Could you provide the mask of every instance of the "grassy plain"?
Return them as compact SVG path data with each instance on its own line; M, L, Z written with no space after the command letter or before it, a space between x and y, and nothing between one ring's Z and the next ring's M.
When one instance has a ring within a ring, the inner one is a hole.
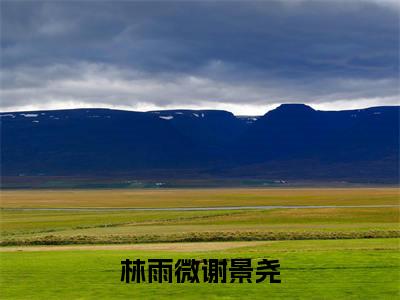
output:
M2 212L2 235L1 244L6 245L31 244L66 244L99 243L164 242L236 240L266 240L344 238L371 237L396 237L400 236L399 220L400 212L398 207L385 207L383 208L325 208L219 211L139 211L18 211L6 210Z
M23 208L49 208L98 207L105 208L142 207L202 207L225 206L279 205L399 205L399 189L391 188L329 189L317 188L313 189L233 189L151 190L78 190L6 191L2 192L1 211L1 245L58 244L90 244L158 242L265 240L310 239L399 237L399 207L315 208L257 210L180 211L109 211L105 210L93 211L59 211L17 210Z
M360 240L279 241L261 242L254 245L242 244L238 241L236 246L224 247L224 243L214 243L218 248L210 248L210 244L196 243L194 247L187 247L183 250L170 245L170 250L160 250L157 246L149 244L142 250L130 250L114 248L109 250L67 250L53 251L47 246L41 251L32 252L27 249L21 252L10 251L0 253L1 268L0 283L2 299L162 299L349 299L395 299L399 297L399 288L400 260L398 239L364 239ZM120 261L129 258L171 258L175 261L180 258L236 258L238 257L253 258L253 263L261 258L280 259L282 284L259 283L209 284L205 283L193 284L188 283L180 284L155 283L127 284L120 281Z
M184 190L68 190L2 191L1 203L0 280L1 299L123 299L129 298L148 299L266 299L394 299L400 297L399 188L330 189L206 189ZM158 284L129 285L120 282L120 261L127 258L232 258L236 257L269 258L280 259L282 284L163 284L161 289ZM395 207L299 208L295 209L188 211L145 211L107 210L107 208L142 207L189 207L254 206L259 205L339 205L343 206L368 205L391 205ZM22 208L71 208L75 207L104 208L96 211L18 210Z

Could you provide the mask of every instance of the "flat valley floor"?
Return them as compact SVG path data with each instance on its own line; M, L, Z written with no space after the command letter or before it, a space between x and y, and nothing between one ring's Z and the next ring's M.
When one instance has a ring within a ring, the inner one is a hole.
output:
M1 299L59 299L66 296L72 299L124 299L128 298L149 299L235 299L244 298L265 299L391 299L400 297L400 267L399 188L302 188L298 189L236 189L116 190L14 190L2 191L1 208L1 244L0 253ZM226 284L188 283L181 284L155 283L127 284L120 281L122 259L170 258L177 259L234 258L252 258L254 263L263 258L280 259L282 284L231 283Z

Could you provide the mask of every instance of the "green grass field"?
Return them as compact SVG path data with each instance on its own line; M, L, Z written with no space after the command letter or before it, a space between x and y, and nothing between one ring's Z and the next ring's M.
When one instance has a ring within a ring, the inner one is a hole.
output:
M221 249L209 250L200 242L188 250L152 250L157 245L150 245L144 250L81 250L53 251L19 252L1 252L1 299L8 299L172 299L300 299L396 299L400 295L398 286L400 267L399 243L397 239L364 239L362 240L282 241L274 242L262 242L256 245L240 247L240 243L234 248L224 248L224 243L217 243ZM261 258L280 259L282 284L258 283L210 284L206 283L192 284L188 283L182 284L154 283L128 284L120 282L120 261L125 259L171 258L175 261L180 258L237 258L239 257L252 258L253 262Z
M400 230L399 189L393 188L314 189L226 189L162 190L111 190L3 191L1 199L1 246L1 299L58 299L64 297L75 299L115 299L120 298L165 299L236 299L241 298L270 299L392 299L400 296L399 244ZM280 259L282 284L230 284L224 285L194 284L163 284L161 288L156 284L127 285L119 282L121 259L134 258L228 258L243 257ZM278 208L266 210L166 211L147 211L107 210L107 208L142 207L190 207L249 206L255 205L339 205L343 206L362 205L393 205L391 207L304 208L292 209ZM104 208L98 211L17 210L23 208L72 208L76 207Z

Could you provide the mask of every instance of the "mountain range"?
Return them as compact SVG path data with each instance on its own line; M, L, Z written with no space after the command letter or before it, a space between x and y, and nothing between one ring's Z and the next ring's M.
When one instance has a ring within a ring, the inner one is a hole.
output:
M175 176L230 178L310 179L321 180L342 180L376 182L399 182L399 119L400 107L392 106L340 111L319 111L302 104L284 104L261 116L236 116L229 112L217 110L171 110L139 112L105 109L81 109L1 113L1 166L2 176L64 176L132 174L136 176L164 177Z

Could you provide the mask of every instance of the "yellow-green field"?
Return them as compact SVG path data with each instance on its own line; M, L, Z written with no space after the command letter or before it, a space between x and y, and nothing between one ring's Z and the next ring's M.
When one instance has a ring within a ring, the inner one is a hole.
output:
M74 299L116 299L136 296L143 299L177 298L190 299L236 299L250 297L261 300L267 296L273 299L367 299L392 299L400 296L399 242L400 232L399 188L309 189L211 189L157 190L45 190L2 191L1 205L1 299L58 299L65 296ZM283 284L277 286L263 285L180 285L163 285L162 289L150 284L131 286L119 282L120 261L129 257L189 258L236 257L273 257L281 260ZM125 208L239 207L238 206L277 206L272 209L223 209L203 211L133 211ZM56 278L62 278L64 283L49 285ZM27 281L19 277L20 272L25 274ZM284 208L278 206L301 206L297 208ZM314 207L323 205L340 207ZM51 265L58 263L56 270Z
M385 208L325 208L219 211L185 211L179 212L161 211L148 211L144 212L128 211L91 211L87 212L73 211L17 211L7 210L2 212L2 245L35 244L62 244L154 242L190 241L255 240L316 239L374 237L399 237L399 208L391 207Z
M6 191L2 192L1 235L1 245L113 243L209 241L315 239L382 237L399 237L399 192L398 188L328 189L315 189L254 189L136 190L79 190L45 191ZM338 205L343 206L366 205L392 205L393 207L302 208L294 209L281 208L265 210L170 211L135 211L123 210L124 207L134 208L203 207L254 206L257 205L298 205L302 206L317 205ZM86 208L103 208L97 211L29 210L21 210L21 208ZM121 210L107 210L107 208L121 208Z
M279 205L399 205L400 190L396 188L303 188L299 189L180 189L132 190L122 189L100 190L42 190L2 191L1 208L44 207L147 207L151 208L162 207L201 207L236 206Z

